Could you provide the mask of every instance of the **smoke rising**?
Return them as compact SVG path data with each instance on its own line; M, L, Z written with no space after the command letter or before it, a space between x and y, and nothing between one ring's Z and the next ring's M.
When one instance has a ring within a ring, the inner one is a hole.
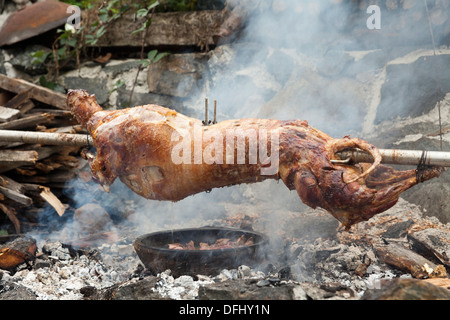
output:
M210 55L206 72L202 76L204 86L190 97L185 103L196 108L199 118L203 117L204 98L218 101L218 121L236 118L304 119L313 126L337 138L347 135L358 136L362 133L369 134L375 120L381 92L386 76L385 65L395 58L403 56L418 44L430 49L429 34L423 24L418 26L417 21L398 18L381 7L381 29L377 31L367 30L366 21L369 16L358 1L334 1L330 0L314 1L282 0L244 1L232 0L228 4L243 16L243 28L230 43L221 43ZM89 201L98 202L104 206L104 197L134 201L134 213L126 220L137 229L138 235L154 231L211 225L233 216L244 215L259 217L254 228L266 233L274 239L278 236L286 214L302 212L307 208L295 192L290 192L283 183L268 181L253 184L215 189L210 192L195 195L175 203L147 200L138 196L117 180L112 187L111 194L100 197L79 192L81 186L75 186L77 207ZM407 110L402 98L404 93L391 88L385 100L395 104L397 108ZM387 25L396 27L395 40L400 46L394 45L392 38L383 37L393 31ZM397 74L399 83L411 75ZM397 25L393 19L399 19Z
M301 1L297 0L247 1L232 0L226 3L242 17L242 29L231 41L227 39L212 51L205 72L202 76L203 87L192 95L186 104L197 109L199 118L203 118L204 98L218 101L218 121L237 118L305 119L311 125L337 138L347 135L357 136L370 133L375 120L381 92L385 79L385 66L389 61L405 55L415 47L431 48L430 35L426 25L420 24L411 17L410 9L424 15L425 7L419 2L399 13L379 3L381 11L381 29L376 31L367 29L367 20L370 16L363 1ZM237 208L262 212L301 211L305 209L295 192L289 192L282 182L266 181L262 183L218 189L208 193L195 195L174 204L143 200L142 207L142 217L147 223L139 222L139 226L153 225L147 229L155 229L160 217L166 226L195 224L206 218L222 217ZM388 96L383 96L384 101L395 104L396 108L407 110L402 98L404 91L398 92L392 87ZM410 74L396 73L397 80L412 78Z

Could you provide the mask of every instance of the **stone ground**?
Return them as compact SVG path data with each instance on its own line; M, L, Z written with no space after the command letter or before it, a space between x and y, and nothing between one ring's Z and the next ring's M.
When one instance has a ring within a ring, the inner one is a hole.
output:
M252 266L241 266L236 269L224 269L216 274L172 277L170 270L157 274L152 274L143 267L132 246L137 230L133 227L118 227L119 240L112 243L105 243L79 248L53 240L39 240L37 259L14 270L1 272L0 289L0 299L78 300L82 299L99 300L111 299L150 300L166 299L173 300L216 300L263 299L282 300L373 299L384 295L393 299L403 299L409 290L416 290L416 294L422 298L449 299L450 293L446 287L432 286L425 280L414 279L410 273L382 262L377 254L376 247L387 243L393 243L411 247L408 234L420 235L438 251L446 255L450 254L450 225L442 224L434 217L425 217L422 208L401 199L398 205L366 222L353 226L348 232L339 229L336 220L325 212L277 212L285 217L276 229L271 222L273 218L262 213L258 216L235 215L223 220L216 219L208 222L212 225L239 227L244 220L246 226L271 235L270 242L264 263ZM394 290L388 286L394 284L404 289Z

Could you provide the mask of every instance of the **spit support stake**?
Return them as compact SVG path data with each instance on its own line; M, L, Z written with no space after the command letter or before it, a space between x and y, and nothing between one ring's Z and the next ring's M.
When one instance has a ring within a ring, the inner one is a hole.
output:
M431 166L450 167L450 152L436 151L412 150L382 149L378 149L383 157L381 163L387 164L408 165L422 165ZM355 149L351 150L347 150L338 152L335 154L341 159L331 160L332 164L349 164L363 162L369 163L373 162L372 156L366 152L359 149Z
M216 115L217 117L217 100L214 100L214 114L213 121L209 120L208 119L208 100L209 99L205 98L205 120L202 121L202 124L206 126L213 124L216 124L217 122Z
M207 126L208 125L211 123L208 119L208 100L209 99L205 98L205 120L202 121L203 125Z

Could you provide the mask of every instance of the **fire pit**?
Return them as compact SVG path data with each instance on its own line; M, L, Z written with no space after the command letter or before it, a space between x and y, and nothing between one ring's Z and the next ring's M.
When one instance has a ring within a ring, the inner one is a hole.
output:
M182 275L189 275L194 276L199 274L208 275L212 275L218 273L223 269L236 268L242 264L252 266L263 261L265 255L265 251L264 247L268 244L268 239L265 235L251 231L228 228L205 227L203 228L194 228L162 231L143 235L137 238L134 243L134 247L138 256L146 268L152 272L157 273L170 269L174 277ZM236 241L241 238L252 239L244 244L233 247L200 250L200 243L214 244L220 239L228 239L231 241ZM168 245L173 243L185 244L190 243L195 245L196 249L170 249Z

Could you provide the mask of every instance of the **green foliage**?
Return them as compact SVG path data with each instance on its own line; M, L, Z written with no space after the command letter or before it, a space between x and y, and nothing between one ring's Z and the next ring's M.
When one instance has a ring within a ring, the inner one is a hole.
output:
M160 10L163 11L191 11L196 9L197 0L161 0L161 5Z
M109 91L109 95L110 94L116 91L122 87L122 86L126 84L125 83L122 79L118 79L114 85L114 88L113 89Z
M33 63L42 63L46 65L48 69L48 77L55 79L59 75L59 70L70 62L75 60L79 68L81 58L88 58L88 47L90 48L91 58L93 55L95 46L101 38L107 31L107 25L119 18L125 12L133 8L129 0L111 0L107 1L97 0L85 0L81 1L65 0L66 3L79 6L86 13L81 20L81 26L76 29L71 24L66 24L64 29L57 29L58 36L53 44L51 52L38 51L31 54Z
M141 8L137 8L136 13L136 18L144 18L144 20L140 28L137 29L132 32L132 35L142 32L148 29L151 23L152 15L156 8L159 4L159 1L152 1L145 7Z
M140 61L141 66L144 67L144 68L149 66L150 64L158 62L160 60L164 57L169 55L169 53L167 52L158 53L158 50L154 49L156 50L149 51L147 55L147 59L144 59Z
M32 60L32 64L44 64L49 56L51 55L51 52L42 50L38 50L32 53L31 54Z
M47 81L46 77L45 76L41 76L39 79L39 84L44 87L48 88L52 90L55 90L58 85L58 84L52 81Z
M137 20L141 22L140 27L133 31L132 35L142 34L141 60L139 66L137 76L142 69L170 54L166 52L160 53L156 50L150 51L145 59L144 50L146 36L152 21L153 14L157 11L184 11L194 9L197 0L111 0L104 1L102 0L84 0L80 1L70 0L63 0L63 2L73 5L79 6L84 12L80 27L76 29L67 23L64 29L57 29L58 38L54 41L51 51L47 51L39 50L31 54L32 58L32 63L40 63L46 65L48 72L46 77L41 77L40 81L41 85L51 88L56 86L55 81L59 74L60 69L74 60L79 68L82 59L93 58L96 47L99 41L106 33L108 29L108 25L122 16L126 12L134 13ZM124 85L123 81L119 80L115 85L111 93L115 91ZM133 89L130 96L130 102L133 93Z

